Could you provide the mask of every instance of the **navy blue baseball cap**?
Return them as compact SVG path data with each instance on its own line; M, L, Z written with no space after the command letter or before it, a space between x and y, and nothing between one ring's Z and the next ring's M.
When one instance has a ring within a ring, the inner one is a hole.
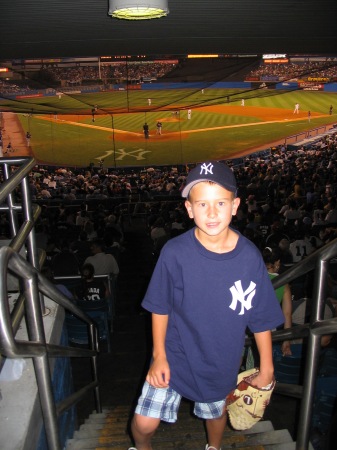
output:
M236 197L237 190L237 186L236 181L234 174L230 168L225 164L221 162L215 161L207 161L199 164L189 172L186 180L186 184L182 192L182 197L187 198L192 187L199 182L210 181L215 183L234 193Z

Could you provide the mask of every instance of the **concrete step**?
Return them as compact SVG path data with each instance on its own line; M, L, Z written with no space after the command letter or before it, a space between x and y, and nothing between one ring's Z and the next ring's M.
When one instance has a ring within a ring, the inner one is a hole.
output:
M237 439L232 439L232 437L228 437L225 434L222 445L222 449L231 448L249 448L251 447L281 444L288 444L294 442L288 430L273 430L271 431L255 434L240 435L239 433L236 438Z
M225 433L222 444L222 449L239 449L262 450L272 448L286 450L290 450L290 446L293 447L291 436L287 430L274 430L260 433L242 434L237 432ZM153 439L153 447L162 450L185 449L195 450L199 448L204 448L205 442L205 433L203 428L189 432L182 432L181 430L173 432L167 429L164 431L160 428ZM126 450L131 444L129 436L124 427L123 433L110 434L106 436L104 430L100 430L99 435L94 437L89 434L81 436L77 433L76 438L68 441L67 450L90 449L95 449L105 447Z
M122 435L123 433L127 433L127 424L123 421L117 421L108 423L100 423L87 421L86 423L80 426L79 430L74 432L74 438L84 438L106 436L104 437ZM255 434L265 432L272 431L273 427L271 421L261 421L249 430L242 431L241 434ZM186 423L179 425L179 422L175 425L174 434L191 431L196 432L196 424L195 421L193 423L187 424ZM238 434L238 432L229 429L225 431L227 436L233 435L234 436ZM200 431L204 436L204 431L203 427L200 427ZM164 424L158 429L164 428L168 426Z
M69 439L66 446L66 450L102 450L106 449L127 450L132 444L129 433L129 423L131 415L130 408L122 406L104 410L101 414L91 413L86 421L74 435L74 439ZM205 449L206 439L204 422L191 414L188 406L183 406L179 412L178 422L174 424L161 423L152 441L154 450L201 450ZM274 430L272 423L268 421L260 421L251 429L243 431L235 431L227 427L224 434L222 445L222 450L230 449L253 450L295 450L296 446L288 430Z

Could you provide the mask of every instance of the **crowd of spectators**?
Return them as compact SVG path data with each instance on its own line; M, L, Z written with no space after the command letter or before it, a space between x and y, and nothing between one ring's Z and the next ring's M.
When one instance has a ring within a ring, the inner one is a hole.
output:
M326 78L331 80L337 78L337 67L336 62L317 62L295 63L290 62L288 63L269 64L263 63L257 68L251 71L247 77L277 77L280 81L301 78L305 78L309 76Z
M0 91L1 93L14 94L18 94L24 89L29 89L29 86L27 85L23 86L19 86L18 84L11 82L3 80L0 80Z
M101 79L106 81L111 79L115 82L125 82L126 80L134 82L142 82L144 79L149 80L155 80L164 76L175 68L175 64L170 62L149 62L145 63L121 62L120 63L108 64L102 64L99 68L97 65L93 66L82 66L58 67L56 64L51 67L42 68L41 71L48 75L55 80L60 81L64 81L69 85L80 85L86 82Z
M176 64L172 62L149 62L145 63L121 62L122 63L106 64L91 66L76 66L60 67L56 64L51 65L41 68L38 75L34 75L34 80L30 81L29 79L31 75L28 72L24 83L18 80L0 80L0 92L6 94L20 94L23 90L40 89L44 85L48 85L61 84L63 87L68 86L83 85L95 82L112 83L121 83L125 82L140 83L147 81L153 81L163 77L175 68ZM36 85L40 79L40 86Z

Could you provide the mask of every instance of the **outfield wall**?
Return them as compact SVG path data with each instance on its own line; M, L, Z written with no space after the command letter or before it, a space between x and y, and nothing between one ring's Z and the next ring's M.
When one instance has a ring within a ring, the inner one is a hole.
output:
M210 89L244 89L249 88L253 85L249 82L217 82L213 83L197 82L192 82L170 83L164 82L162 83L146 84L142 84L141 87L142 90L150 90L165 89L163 90L172 89L191 89L195 90Z
M154 90L192 89L192 90L215 89L250 89L259 87L263 89L298 90L296 89L316 91L322 91L332 93L337 92L337 83L329 83L325 84L313 83L286 82L278 83L260 83L248 82L217 82L208 84L203 82L167 83L149 83L129 85L123 84L88 86L80 86L64 88L58 90L50 88L43 90L24 90L13 93L0 93L4 98L21 100L25 98L29 98L60 95L65 94L82 94L112 91L139 90L149 91Z
M324 90L325 92L329 92L332 93L337 92L337 83L329 83L324 85Z
M324 83L304 82L283 82L281 83L277 83L275 87L276 89L287 90L297 90L297 89L313 91L320 91L332 93L337 92L337 83L330 83L322 84Z

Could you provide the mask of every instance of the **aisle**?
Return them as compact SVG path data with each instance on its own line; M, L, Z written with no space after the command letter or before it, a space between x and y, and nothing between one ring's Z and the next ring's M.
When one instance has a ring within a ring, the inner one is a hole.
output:
M150 315L143 310L140 305L152 273L154 261L152 255L152 244L148 235L143 220L130 226L125 224L125 252L122 253L117 290L116 316L113 322L112 345L112 350L110 354L105 352L105 343L101 347L102 351L98 359L98 368L102 405L109 407L124 405L132 408L134 402L137 398L139 389L144 379L144 372L147 366L151 352L151 332ZM82 387L85 382L89 382L90 362L73 359L72 365L73 367L74 381L76 388ZM78 421L80 425L95 408L93 396L89 394L87 398L78 405Z

